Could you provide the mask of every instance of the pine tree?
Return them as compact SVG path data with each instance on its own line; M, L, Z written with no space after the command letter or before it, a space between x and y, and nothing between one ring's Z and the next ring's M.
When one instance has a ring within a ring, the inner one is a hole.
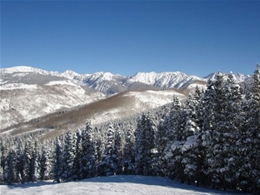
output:
M65 135L64 144L64 149L62 157L63 161L62 167L63 171L61 177L63 181L69 181L73 180L73 175L74 169L73 171L73 166L75 155L75 141L72 136L72 134L69 130Z
M165 120L165 124L166 123L164 126L166 127L167 131L166 133L168 138L168 143L169 143L175 140L176 136L176 129L178 129L178 118L180 113L181 105L180 101L179 101L178 97L174 96L171 108L169 115Z
M16 171L17 177L19 181L19 182L24 183L25 181L25 164L24 147L22 145L22 141L21 141L17 143L17 147L16 154L17 158L16 163Z
M63 165L62 167L63 162L62 151L62 147L61 142L59 137L56 137L54 149L54 152L53 157L54 155L53 162L53 170L52 168L53 177L54 181L58 182L59 184L60 182L63 170Z
M117 168L116 173L118 174L122 174L123 172L123 149L124 145L122 136L120 128L120 124L118 124L115 131L115 140L114 144L115 154L117 157Z
M182 163L181 164L182 160L181 148L183 144L184 140L183 139L183 134L185 126L186 120L186 113L180 103L178 99L178 98L175 97L173 103L172 108L169 115L167 120L169 121L166 126L168 130L167 134L170 138L166 147L165 150L166 155L165 155L167 166L168 171L167 176L173 179L173 178L180 179L182 183L183 181L184 183L184 167Z
M183 168L184 168L183 173L188 181L188 183L192 182L193 184L198 176L199 157L199 154L196 148L198 146L198 142L197 138L200 130L197 124L198 119L197 118L196 112L196 108L199 104L197 95L198 91L197 91L194 96L189 96L185 104L184 110L185 114L184 113L185 118L183 131L182 134L182 139L178 141L182 141L182 145L183 145L181 149L182 159L181 163Z
M133 132L132 127L129 127L126 132L125 138L125 142L123 156L123 164L124 174L133 174L134 168L134 136Z
M46 146L47 145L42 145L41 150L41 154L39 160L39 176L40 180L49 179L50 160L49 159L49 152Z
M241 124L241 117L243 113L241 108L242 102L242 97L240 87L235 81L234 76L231 71L228 76L227 80L224 86L225 99L226 101L224 112L225 118L222 123L223 125L222 132L222 144L223 150L222 157L225 163L221 170L225 170L225 173L223 177L224 189L228 184L230 188L236 189L236 185L238 178L236 177L237 171L238 173L237 164L241 161L240 157L239 146L236 144L239 139L239 131Z
M109 126L107 132L107 138L104 152L102 156L102 159L98 166L98 175L105 175L107 176L116 174L118 158L115 153L115 147L114 149L115 143L115 132L114 128L112 124L109 124Z
M25 144L24 153L25 171L25 175L26 181L36 181L37 179L37 145L37 141L33 142L32 139L32 137L29 137L26 142Z
M71 175L72 180L80 180L81 178L81 165L83 156L82 149L82 137L81 132L79 129L74 135L73 139L75 143L75 155L72 168L72 177Z
M155 129L155 125L153 121L150 117L151 116L143 114L140 118L137 123L137 127L135 133L135 148L136 146L135 153L135 170L136 174L147 175L157 175L158 171L158 168L155 159L155 154L157 153L157 149L155 147L155 136L156 132Z
M90 121L87 121L85 130L82 131L82 158L80 166L81 177L80 178L82 179L95 176L96 171L95 156L94 140L93 136L94 136L93 128Z
M249 94L247 94L247 100L244 105L244 110L245 114L244 118L244 122L242 126L241 138L240 138L239 142L242 146L241 152L243 156L243 161L241 164L239 171L239 175L240 181L238 185L245 191L253 192L258 193L260 192L260 156L259 152L260 148L260 93L260 71L258 66L257 69L254 71L252 84L251 86L251 90Z
M15 170L16 156L15 151L12 149L11 149L8 154L6 158L6 172L5 179L7 184L10 185L14 183L16 183L16 174Z
M0 140L0 183L4 182L4 177L6 168L6 164L7 148L6 143L3 135L2 137L1 135Z

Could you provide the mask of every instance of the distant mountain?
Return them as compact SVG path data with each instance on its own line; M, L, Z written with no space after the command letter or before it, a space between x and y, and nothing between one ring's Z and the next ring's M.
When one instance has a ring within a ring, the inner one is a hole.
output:
M0 91L1 95L0 104L0 119L1 129L52 113L58 111L62 111L89 104L126 91L141 91L130 96L133 98L128 98L125 104L131 105L134 109L136 104L140 104L142 108L151 108L165 104L170 102L172 94L164 90L171 88L178 89L178 93L180 97L194 91L195 87L205 88L207 80L213 78L214 74L202 78L195 76L189 76L184 73L178 72L167 72L159 73L151 72L149 73L139 72L132 76L125 77L107 72L99 72L92 74L79 74L69 70L62 73L43 70L31 67L23 66L0 69ZM250 76L239 74L235 76L238 82L248 80ZM138 102L138 101L147 103L137 103L133 105L131 101ZM143 111L143 109L136 109L136 111ZM119 115L123 113L120 110Z
M11 68L1 69L1 78L0 82L13 83L36 84L45 84L48 82L55 80L62 80L67 79L72 81L78 85L83 86L100 91L106 95L111 95L131 89L131 90L140 89L145 89L153 87L153 89L172 88L180 88L196 80L206 82L206 79L194 76L189 76L184 73L180 72L167 72L159 73L151 72L149 73L139 72L132 76L124 77L120 75L115 75L111 73L107 72L99 72L92 74L79 74L69 70L62 73L47 71L35 68L24 66L19 66Z

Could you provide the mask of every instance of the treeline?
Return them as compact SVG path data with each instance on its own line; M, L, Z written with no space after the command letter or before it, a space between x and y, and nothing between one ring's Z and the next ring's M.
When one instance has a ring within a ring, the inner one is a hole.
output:
M208 81L205 92L198 89L183 102L174 97L172 104L152 112L143 114L136 119L120 121L101 126L93 126L89 120L84 129L73 132L69 131L49 141L42 143L35 137L0 137L0 181L4 184L20 183L48 179L52 179L57 182L75 181L91 177L119 174L134 174L156 176L164 176L194 185L209 186L218 189L229 189L256 193L260 193L260 70L256 69L253 75L249 90L245 94L241 94L241 88L235 81L232 72L227 77L218 72L214 79Z

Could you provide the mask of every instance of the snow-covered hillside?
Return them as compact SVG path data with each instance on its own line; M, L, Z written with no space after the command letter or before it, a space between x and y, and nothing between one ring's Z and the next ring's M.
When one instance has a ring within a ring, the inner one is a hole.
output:
M219 191L186 185L175 182L166 178L157 177L135 176L130 175L126 176L122 176L118 176L102 177L98 177L87 179L77 182L72 182L56 184L51 181L45 181L41 182L8 186L4 185L0 186L0 194L7 195L22 195L20 194L33 195L35 194L40 195L53 195L60 194L64 195L73 194L104 195L156 195L160 194L167 195L229 195L235 195L235 193L231 193L222 191Z
M103 111L95 113L92 119L93 124L95 124L121 118L122 116L126 117L135 114L143 112L147 110L159 107L172 102L174 96L178 97L181 101L187 97L184 94L180 93L175 90L147 90L143 91L130 91L120 94L116 97L111 98L110 105L112 101L117 103L112 107Z
M86 104L105 98L103 94L99 92L92 92L85 88L81 86L75 85L72 81L68 80L61 80L57 81L51 81L45 84L46 85L36 84L10 83L4 84L0 86L1 97L0 102L0 119L1 129L23 122L39 117L43 116L61 109L68 109L77 106Z
M0 69L0 116L1 130L11 125L27 121L31 119L43 116L62 109L67 109L82 105L88 104L128 90L134 91L138 90L141 92L135 92L126 94L136 98L131 102L126 103L133 109L139 110L138 107L146 108L153 108L170 102L173 94L170 92L162 91L168 88L180 89L178 95L183 95L180 91L185 91L185 95L194 91L195 87L205 88L207 79L212 78L212 74L206 78L202 78L194 76L189 76L184 73L178 72L172 72L154 73L156 72L144 73L140 72L132 76L125 77L107 72L99 72L92 74L79 74L69 70L62 73L43 70L31 67L23 66L19 66L10 68ZM238 74L235 79L240 82L249 78L249 76ZM111 113L105 113L107 117ZM118 112L118 110L113 110L113 112Z
M37 123L36 127L33 121L26 123L20 123L19 128L13 127L7 128L3 131L1 133L18 134L26 132L33 132L40 129L43 130L49 130L45 127L51 127L52 131L54 126L56 130L76 129L84 127L86 120L91 120L93 124L98 124L106 122L124 117L129 117L136 114L144 112L151 109L159 107L172 102L173 96L175 96L182 100L186 98L185 94L179 92L178 90L169 89L167 90L156 90L134 91L130 91L124 92L114 96L94 102L90 104L86 104L82 106L69 110L67 110L65 114L64 111L59 112L56 114L52 114L52 116L46 115L45 117L41 117L41 119L36 119ZM58 83L61 81L54 81L50 84ZM56 101L57 106L60 105ZM4 121L7 123L9 121ZM8 117L12 117L11 115Z

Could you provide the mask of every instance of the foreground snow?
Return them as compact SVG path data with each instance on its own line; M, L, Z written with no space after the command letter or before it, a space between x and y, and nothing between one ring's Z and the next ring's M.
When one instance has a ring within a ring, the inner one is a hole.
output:
M76 182L71 182L58 184L54 184L52 181L48 181L33 183L17 185L7 186L0 186L0 194L11 195L20 194L18 195L24 194L28 195L35 194L44 194L48 195L65 194L87 194L94 195L98 194L111 195L119 194L132 195L132 194L136 195L140 194L155 195L162 194L177 195L181 194L190 195L230 195L233 193L230 193L201 188L196 187L178 183L168 179L159 177L133 176L112 176L108 177L97 177L84 180Z

